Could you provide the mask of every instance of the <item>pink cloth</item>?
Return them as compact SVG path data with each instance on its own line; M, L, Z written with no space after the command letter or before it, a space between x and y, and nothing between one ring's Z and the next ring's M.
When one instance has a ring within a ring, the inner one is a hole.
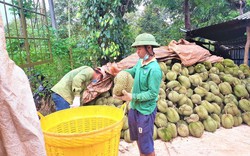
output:
M6 50L6 44L4 31L4 27L1 14L0 15L0 107L1 105L0 112L0 156L46 156L45 145L43 136L35 106L31 90L28 79L26 75L23 70L19 67L10 59Z

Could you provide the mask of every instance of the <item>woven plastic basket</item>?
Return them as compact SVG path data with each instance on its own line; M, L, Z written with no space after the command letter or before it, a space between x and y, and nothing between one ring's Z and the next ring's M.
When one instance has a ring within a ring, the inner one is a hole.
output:
M41 125L45 140L46 150L48 156L117 156L118 152L120 137L121 130L123 125L123 120L124 114L123 110L115 107L109 106L85 106L83 107L73 108L59 111L46 116L39 114L40 118Z

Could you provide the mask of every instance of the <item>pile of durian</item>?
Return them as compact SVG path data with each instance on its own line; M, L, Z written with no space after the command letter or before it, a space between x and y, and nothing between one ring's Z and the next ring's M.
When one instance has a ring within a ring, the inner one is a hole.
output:
M157 103L157 111L154 128L154 139L160 139L164 141L169 141L178 136L184 137L191 136L199 138L203 135L204 131L214 132L222 126L227 129L244 124L250 125L250 100L249 96L250 90L250 67L244 64L236 65L232 59L224 59L223 61L215 63L207 62L201 62L188 67L184 66L177 60L169 60L165 62L159 62L163 75ZM103 105L110 105L119 107L125 102L112 97L113 92L113 87L110 91L102 94L95 100L92 103ZM125 114L123 129L122 128L121 137L127 142L131 142L129 134L127 114Z

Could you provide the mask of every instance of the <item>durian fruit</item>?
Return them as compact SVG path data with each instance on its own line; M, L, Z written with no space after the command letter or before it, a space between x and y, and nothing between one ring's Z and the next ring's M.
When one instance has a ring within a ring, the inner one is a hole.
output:
M243 118L242 120L241 112L239 115L235 116L233 116L234 122L234 126L233 124L234 127L239 126L243 123Z
M172 138L173 138L177 137L178 133L177 134L177 129L176 124L169 122L168 123L166 128L168 132L169 131L171 134Z
M189 66L187 68L190 76L192 74L195 72L194 67L195 66Z
M177 129L178 135L182 137L186 137L189 136L189 131L187 123L184 122L186 121L180 120L182 121L178 121L177 124Z
M213 99L215 100L213 102L219 105L222 105L223 103L223 99L220 97L216 95L215 95Z
M235 65L234 61L231 59L224 59L221 63L226 67L234 67Z
M180 81L181 86L183 86L188 89L189 87L190 89L191 85L190 81L188 77L183 75L180 75L178 78L179 83Z
M154 127L153 138L155 141L158 137L157 132L157 128L155 124Z
M174 63L172 66L171 70L177 73L178 75L182 70L182 65L179 63Z
M248 92L249 94L250 92L250 83L249 83L245 84L245 85Z
M159 99L157 102L157 107L158 111L162 113L166 113L167 111L168 105L166 99Z
M170 71L166 73L166 79L169 81L176 80L177 78L177 73L173 71Z
M205 94L204 100L208 101L209 102L213 102L215 99L215 95L213 93L209 92L207 92L206 96Z
M166 115L162 113L158 112L156 114L155 121L156 122L154 122L157 127L166 127L167 125L167 121L168 123Z
M219 78L218 74L210 73L209 75L209 79L217 84L221 83L220 76Z
M133 85L133 77L130 75L131 74L125 71L121 71L115 76L114 80L114 84L113 91L112 90L113 94L112 95L120 96L124 95L122 93L122 90L126 90L127 92L131 92Z
M224 72L226 74L231 74L231 76L233 72L233 68L231 67L226 67L225 65Z
M164 75L168 72L168 68L166 64L163 62L158 62L159 65L164 74L162 75Z
M206 100L202 100L201 105L202 106L204 106L208 113L212 114L214 112L215 108L215 106Z
M195 87L194 92L195 94L199 94L202 98L203 97L207 94L208 91L204 88L200 86L196 86L198 87Z
M179 93L175 91L170 91L168 95L167 94L168 99L174 103L178 102L180 99L181 98Z
M210 103L213 104L214 108L214 112L212 114L214 113L218 115L222 114L221 113L221 107L216 103Z
M207 118L208 117L208 113L207 109L203 106L201 105L199 105L194 108L194 112L198 115L201 120L203 120Z
M186 102L188 102L186 104L193 108L194 108L194 105L191 99L189 97Z
M121 130L120 137L120 139L124 139L124 130Z
M240 111L237 106L236 104L235 106L235 104L231 102L232 103L227 103L224 108L223 112L227 113L228 114L232 114L230 115L236 116L240 115L241 112Z
M165 81L161 81L160 88L161 88L165 91L167 87Z
M201 77L203 82L207 81L209 77L209 73L210 72L207 71L199 73L200 77Z
M239 102L239 108L243 111L245 112L250 111L250 101L246 99L241 99Z
M186 87L182 86L180 86L177 92L180 94L187 94L188 91Z
M234 94L239 98L248 98L249 96L249 94L245 86L240 84L236 85L235 85L233 89L234 90Z
M241 70L239 70L238 73L237 77L240 79L245 79L245 75L243 71Z
M119 106L123 104L123 101L119 99L115 98L112 97L114 105Z
M200 95L198 94L193 94L191 97L192 102L195 104L201 104L201 102L202 100Z
M170 131L168 131L166 127L160 127L162 128L158 128L157 131L158 137L163 141L167 142L173 139L172 135Z
M208 116L208 118L204 120L203 119L203 124L206 131L211 132L215 132L217 128L217 126L218 126L216 121L210 116Z
M250 69L248 65L244 64L240 64L239 67L239 68L241 71L248 70Z
M208 61L204 61L203 63L206 69L209 70L212 68L212 63Z
M214 113L210 115L217 123L217 129L220 128L221 124L221 118L219 117L220 116Z
M221 119L222 126L227 129L228 129L232 128L234 124L234 120L232 115L230 114L222 114Z
M190 75L189 77L190 83L194 86L198 86L202 84L202 79L200 75L198 74L193 74L195 75Z
M184 120L188 123L195 122L199 121L200 118L199 117L197 114L192 114L188 117L189 116L185 117L184 116Z
M226 104L232 102L238 106L238 101L235 95L231 94L227 94L229 95L225 95L223 102Z
M186 96L190 98L193 94L193 89L190 88L188 89L187 90ZM250 87L249 88L250 90Z
M123 119L124 121L124 123L122 129L125 130L129 128L128 121L128 117L125 115Z
M179 107L179 114L181 115L188 116L192 114L193 112L193 108L190 106L186 104L183 104L183 105Z
M195 70L196 73L200 73L205 72L207 71L204 65L200 63L199 63L194 66Z
M166 59L165 63L167 66L171 65L172 61L171 59L167 60Z
M232 94L232 89L231 85L227 82L223 82L218 85L218 86L220 90L220 92L224 95Z
M180 74L187 77L189 76L189 71L187 67L183 67Z
M220 71L219 70L217 67L214 66L210 68L209 73L218 74L219 74Z
M224 72L224 65L221 63L218 62L213 65L213 66L217 68L219 71L220 72Z
M130 139L130 133L129 129L128 129L124 131L124 138L125 142L130 143L134 142Z
M226 74L224 75L220 78L224 81L222 82L227 82L231 85L233 85L235 80L235 78L230 74Z
M105 105L109 102L107 102L107 98L103 97L101 97L96 100L96 105Z
M182 85L176 80L171 80L173 81L169 81L166 85L168 89L173 89L177 87L180 87Z
M175 108L171 107L170 107L167 109L166 116L168 120L169 121L173 123L175 123L179 121L180 119L179 113L177 112Z
M243 122L250 126L250 112L246 112L242 113L242 116Z
M187 104L187 102L189 98L184 94L180 94L181 97L179 101L178 100L178 105L181 106L185 104Z
M165 93L164 89L160 88L159 91L159 98L162 99L166 99L166 91Z
M193 122L189 123L188 127L189 129L190 134L195 137L199 138L203 135L204 131L204 124L203 126L202 122L198 121L197 122Z
M110 92L108 91L106 92L105 92L99 95L99 97L110 97Z
M204 82L199 86L203 87L208 93L210 90L210 85L207 83Z

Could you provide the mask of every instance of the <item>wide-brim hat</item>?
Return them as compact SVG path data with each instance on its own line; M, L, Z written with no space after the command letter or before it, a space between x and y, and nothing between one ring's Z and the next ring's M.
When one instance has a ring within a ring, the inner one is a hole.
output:
M146 33L141 33L143 34L139 34L136 38L135 41L131 46L133 47L146 45L150 45L154 47L158 47L161 45L157 43L154 36L152 34Z

